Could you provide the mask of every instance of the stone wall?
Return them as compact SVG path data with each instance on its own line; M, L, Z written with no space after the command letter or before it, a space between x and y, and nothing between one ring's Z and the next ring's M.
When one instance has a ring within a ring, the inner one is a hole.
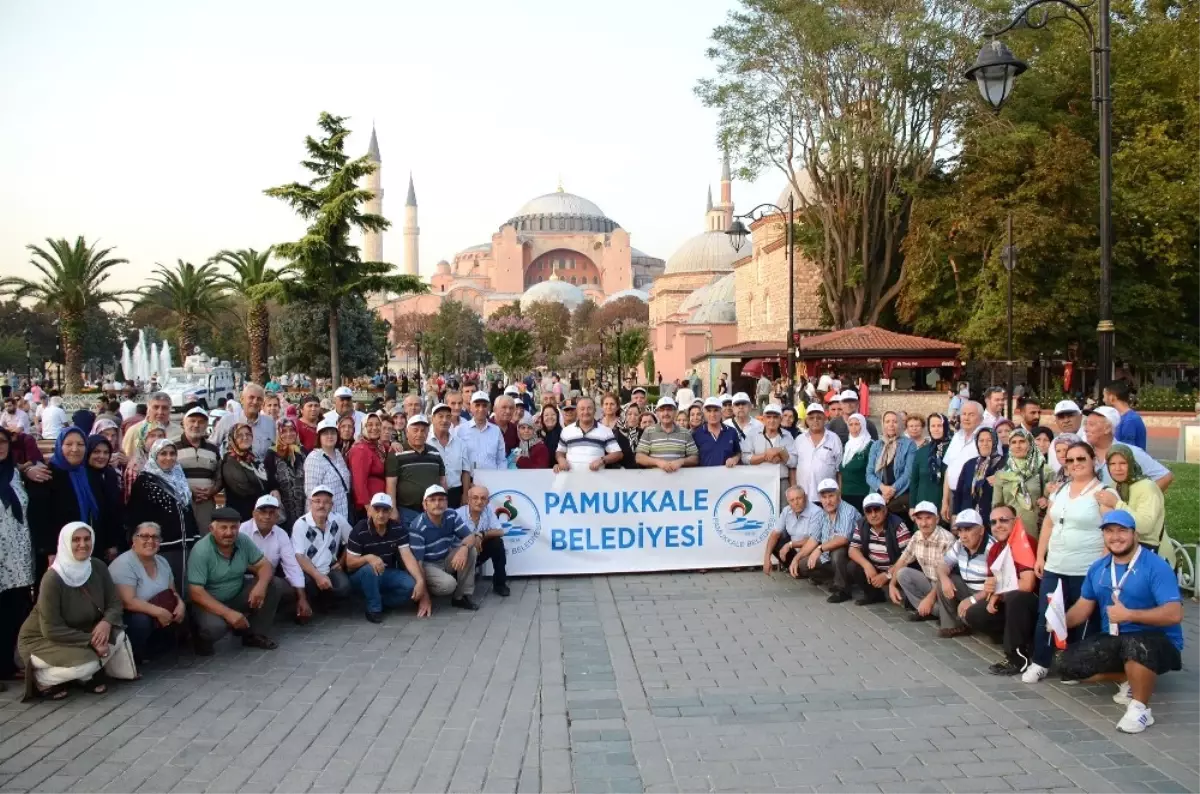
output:
M786 340L788 327L788 258L784 237L786 225L779 216L773 216L753 225L753 254L735 264L737 313L739 324L739 342ZM815 329L821 327L820 304L821 279L819 269L797 249L796 253L795 282L795 328L800 329Z
M879 392L871 391L869 399L870 416L877 419L889 410L927 416L932 413L946 413L951 395L945 392L913 391L885 391Z

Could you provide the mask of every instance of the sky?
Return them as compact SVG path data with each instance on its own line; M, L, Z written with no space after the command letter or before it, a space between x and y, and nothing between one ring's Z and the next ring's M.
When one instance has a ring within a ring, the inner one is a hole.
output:
M282 202L263 196L263 189L303 178L303 141L322 110L350 117L349 153L365 153L374 121L383 159L384 214L394 223L384 238L384 259L401 264L404 195L412 171L419 207L421 273L431 275L438 260L485 241L529 199L562 187L591 200L630 233L633 246L665 260L687 238L702 231L706 187L717 193L721 159L715 143L716 115L693 94L697 79L714 74L705 52L713 28L722 23L735 0L610 0L604 3L563 0L463 0L453 3L279 0L190 3L70 0L0 3L0 125L5 145L0 148L0 274L30 275L26 244L85 235L130 261L113 276L113 287L130 288L144 284L157 263L203 262L220 249L257 248L300 237L303 224ZM777 197L785 178L769 172L752 184L733 184L738 211Z

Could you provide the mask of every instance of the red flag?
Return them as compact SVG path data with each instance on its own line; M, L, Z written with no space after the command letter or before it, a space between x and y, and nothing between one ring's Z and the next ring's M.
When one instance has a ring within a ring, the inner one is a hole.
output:
M1014 521L1013 527L1008 540L1008 544L1015 564L1030 569L1034 568L1036 561L1036 551L1024 529L1022 520L1018 517Z

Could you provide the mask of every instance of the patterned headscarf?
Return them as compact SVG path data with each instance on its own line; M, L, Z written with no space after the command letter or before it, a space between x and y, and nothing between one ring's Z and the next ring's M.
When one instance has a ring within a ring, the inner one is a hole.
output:
M175 442L164 438L155 442L150 452L148 459L142 468L142 472L159 478L172 494L181 507L188 507L191 503L192 497L186 476L177 460L175 464L170 470L164 470L157 461L158 454L166 447L176 448Z
M930 439L930 473L933 479L937 480L941 478L945 468L944 457L950 443L952 435L949 419L943 414L935 413L928 416L926 421ZM941 438L934 438L932 429L934 418L939 418L941 422Z
M255 455L253 449L253 440L254 430L253 426L246 422L241 421L236 423L229 433L227 445L227 453L243 464L253 466L256 461ZM249 430L251 434L251 439L244 449L239 448L239 443L237 440L238 431L243 427Z
M301 451L298 441L298 433L297 436L297 443L289 445L284 444L282 430L286 427L290 427L294 430L297 430L296 422L289 418L283 418L277 421L276 428L276 441L273 449L279 457L291 460L293 455Z
M1114 486L1123 501L1128 502L1131 485L1146 478L1143 470L1137 461L1132 450L1128 445L1119 443L1112 446L1106 456L1106 464L1111 465L1111 461L1114 456L1121 456L1126 462L1128 471L1126 480L1122 482L1117 482L1112 477L1110 468L1109 479L1113 479Z

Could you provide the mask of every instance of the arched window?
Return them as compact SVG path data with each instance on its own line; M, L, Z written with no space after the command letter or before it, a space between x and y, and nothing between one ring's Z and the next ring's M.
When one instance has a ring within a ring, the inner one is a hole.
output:
M592 283L593 285L598 284L598 278L594 276L592 278Z
M576 284L576 278L575 276L571 276L570 281L573 285Z

